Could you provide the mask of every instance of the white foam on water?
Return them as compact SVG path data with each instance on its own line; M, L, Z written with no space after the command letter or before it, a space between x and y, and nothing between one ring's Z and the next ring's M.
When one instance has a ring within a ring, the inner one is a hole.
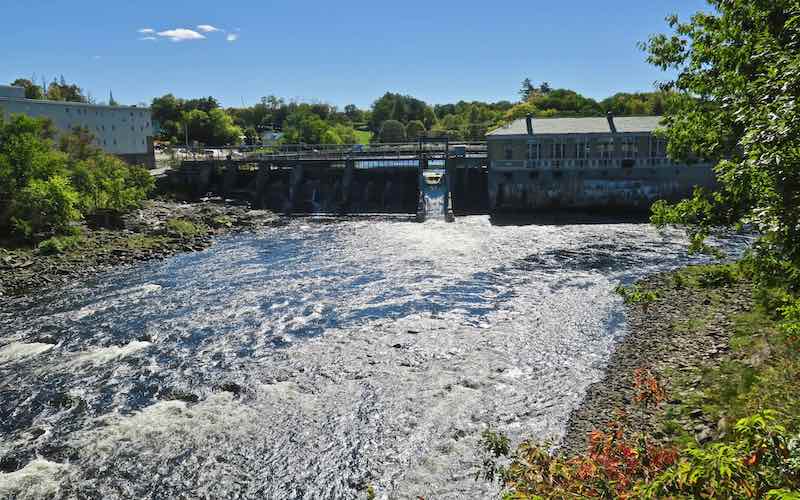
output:
M60 487L57 477L69 469L69 465L52 462L42 459L35 459L19 470L11 473L0 473L0 498L42 498L56 493Z
M154 283L149 283L120 292L116 297L112 297L107 300L84 306L77 310L65 314L74 321L79 321L87 317L92 316L99 312L105 311L113 307L124 300L139 299L151 294L162 290L162 286Z
M70 360L70 364L74 365L93 364L101 364L120 359L147 348L152 345L150 342L142 341L133 341L123 346L113 346L101 348L91 351L79 353Z
M16 361L43 353L53 348L53 344L39 343L27 343L13 342L1 348L0 349L0 364L2 364Z

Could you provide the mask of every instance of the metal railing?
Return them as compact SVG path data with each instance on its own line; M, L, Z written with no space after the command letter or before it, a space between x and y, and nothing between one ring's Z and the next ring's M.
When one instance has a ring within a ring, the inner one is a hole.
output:
M172 148L166 153L180 161L222 161L226 160L247 161L282 161L296 159L334 161L379 159L396 160L415 159L423 157L433 159L486 156L487 147L485 142L462 142L453 144L425 143L382 143L362 145L306 144L285 144L273 146L246 146L211 148Z

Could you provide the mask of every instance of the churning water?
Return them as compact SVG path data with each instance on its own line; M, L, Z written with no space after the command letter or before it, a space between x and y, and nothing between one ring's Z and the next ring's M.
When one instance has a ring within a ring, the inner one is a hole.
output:
M326 221L301 218L257 234L224 238L209 250L117 271L67 289L3 303L0 318L0 455L5 473L0 473L0 497L45 498L364 498L367 484L385 498L472 498L492 495L493 488L473 480L478 464L475 443L488 425L517 439L526 436L557 440L589 383L598 380L617 339L624 333L623 308L613 289L617 283L689 262L680 232L661 234L646 224L493 226L487 217L468 217L451 224L377 220Z

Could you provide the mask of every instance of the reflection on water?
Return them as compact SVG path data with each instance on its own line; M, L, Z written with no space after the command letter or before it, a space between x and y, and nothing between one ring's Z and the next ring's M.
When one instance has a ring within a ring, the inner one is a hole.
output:
M0 457L0 492L16 491L22 498L37 498L50 492L58 498L170 498L177 497L302 498L356 498L370 484L386 498L476 498L490 493L487 486L472 480L477 463L474 446L488 424L518 440L522 435L558 439L569 414L591 382L597 380L624 325L620 300L612 293L615 284L690 261L678 233L660 234L645 224L546 226L492 226L487 217L468 217L451 224L371 220L328 222L297 218L287 226L223 240L209 250L115 272L67 290L5 303L0 315Z

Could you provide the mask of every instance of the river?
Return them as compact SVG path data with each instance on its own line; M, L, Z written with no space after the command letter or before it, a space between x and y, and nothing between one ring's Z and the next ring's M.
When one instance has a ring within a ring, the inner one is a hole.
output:
M486 426L508 434L515 442L527 436L558 442L568 417L590 383L599 379L616 342L625 332L623 306L613 287L648 274L703 259L686 255L686 240L679 231L660 233L648 224L492 225L488 217L462 217L452 224L436 221L291 219L286 225L222 239L208 250L114 271L68 288L0 303L0 452L4 473L0 473L0 496L76 498L363 498L370 484L380 498L474 498L492 495L493 487L473 480L480 461L475 447Z

